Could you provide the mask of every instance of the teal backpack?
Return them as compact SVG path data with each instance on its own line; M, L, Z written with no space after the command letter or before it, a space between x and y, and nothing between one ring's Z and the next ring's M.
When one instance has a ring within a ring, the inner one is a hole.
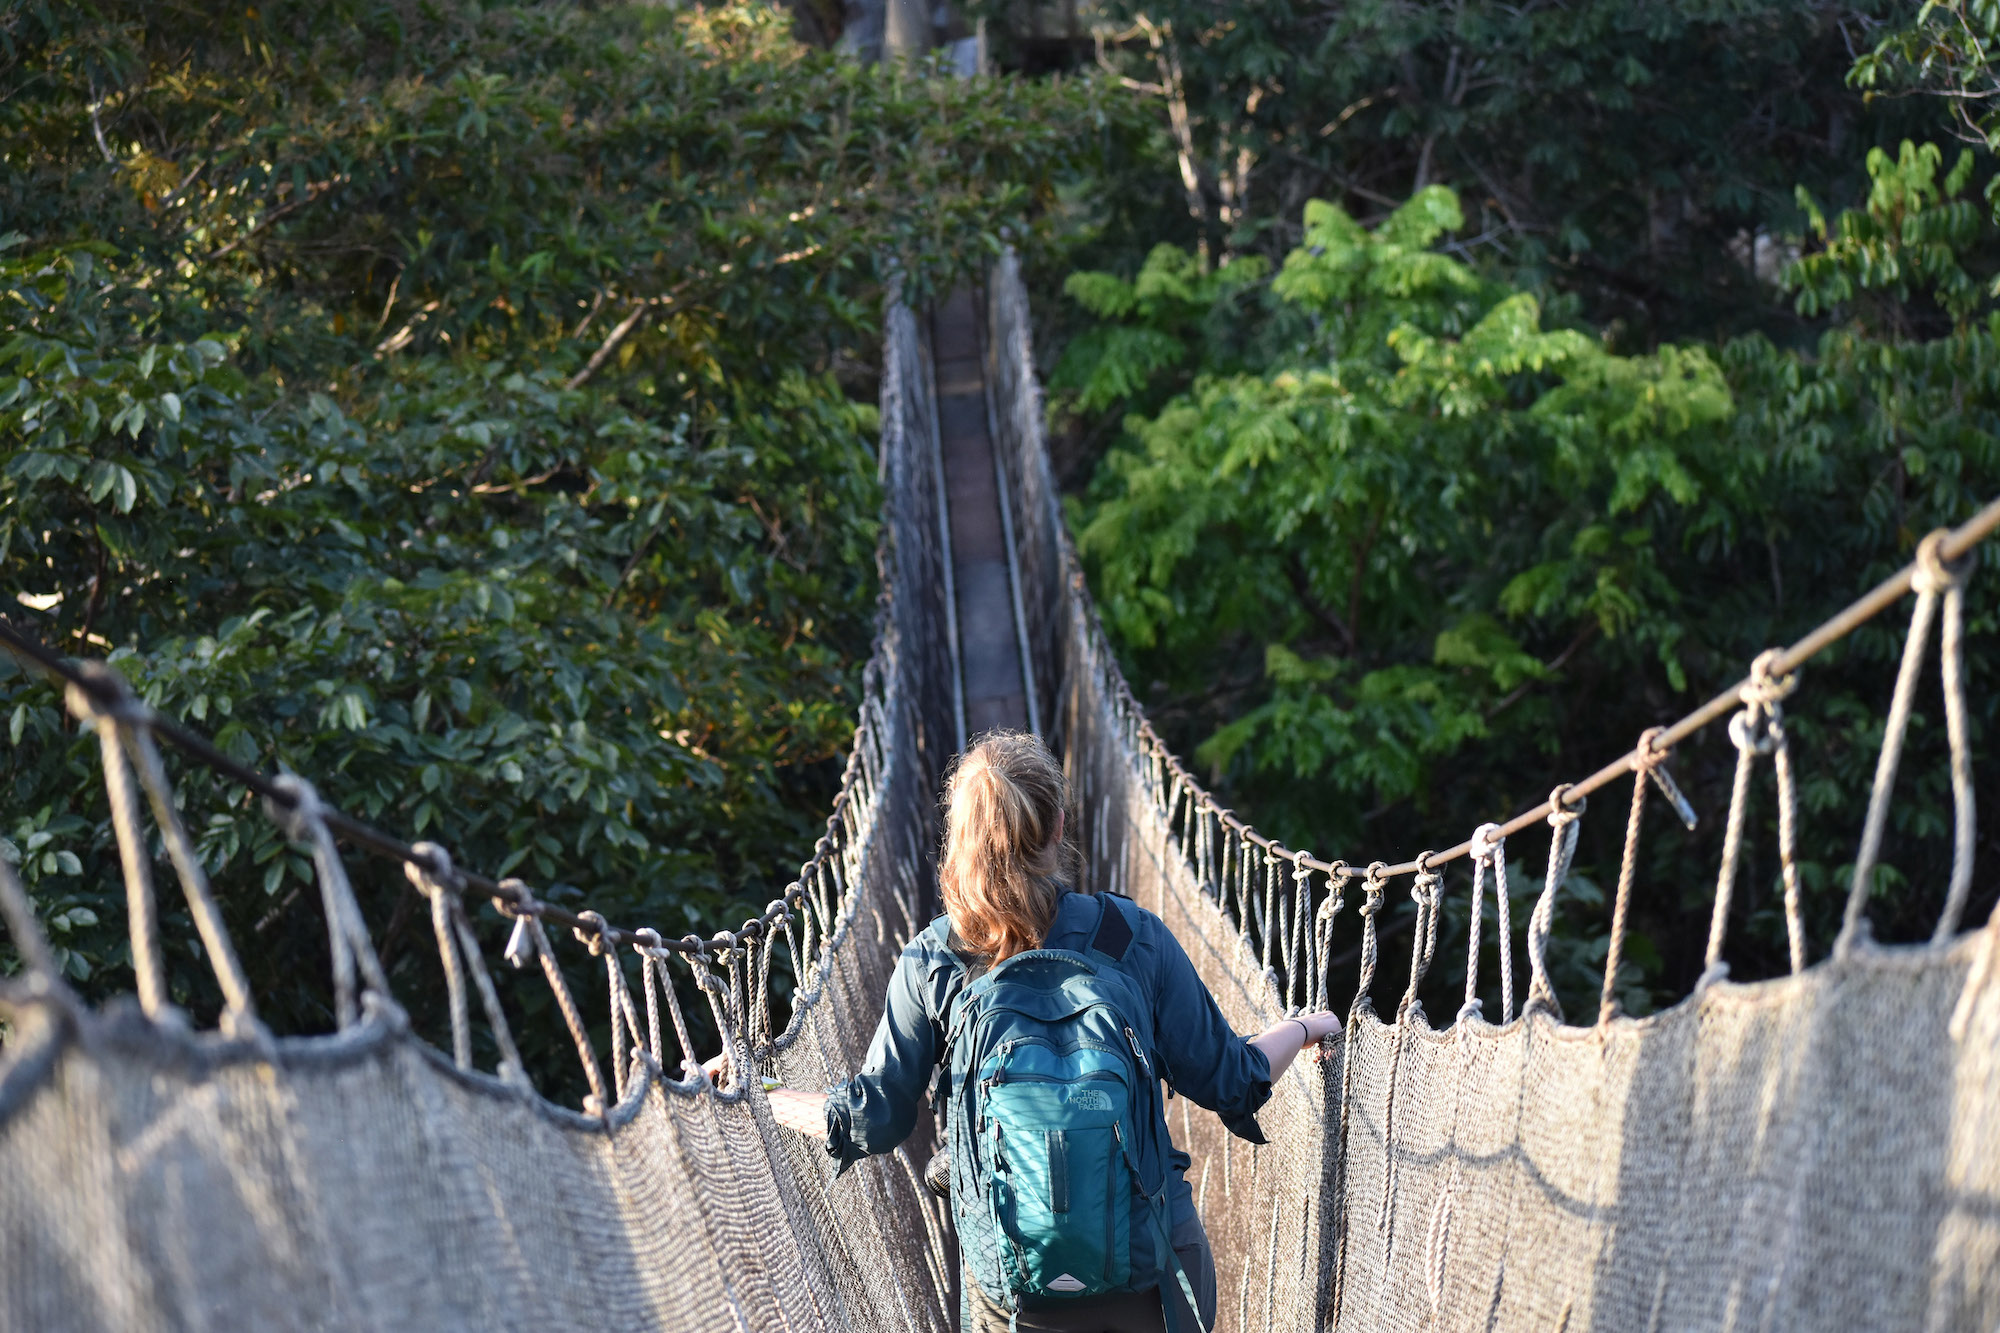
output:
M1167 1195L1166 1132L1157 1075L1139 1032L1150 1031L1149 1006L1118 962L1133 938L1129 922L1108 896L1101 896L1102 914L1089 954L1045 949L1018 954L967 983L953 1005L947 1037L952 1094L948 1115L953 1210L967 1270L991 1299L1017 1314L1022 1298L1084 1297L1178 1280L1191 1310L1197 1308L1189 1281L1171 1250Z

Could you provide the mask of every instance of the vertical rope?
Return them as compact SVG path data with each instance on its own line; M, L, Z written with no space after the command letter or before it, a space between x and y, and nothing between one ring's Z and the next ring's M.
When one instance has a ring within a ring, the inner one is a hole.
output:
M1721 958L1747 810L1749 777L1757 754L1773 753L1778 782L1780 855L1784 887L1788 938L1794 972L1803 970L1805 949L1795 858L1795 795L1788 743L1782 724L1782 702L1796 686L1796 674L1775 675L1775 664L1782 654L1774 648L1759 655L1740 694L1746 707L1730 719L1729 734L1738 752L1704 969L1705 980L1721 975Z
M1889 804L1911 708L1918 674L1939 598L1937 588L1927 578L1921 565L1911 584L1918 592L1893 693L1873 784L1861 843L1857 854L1841 930L1834 946L1834 957L1846 958L1865 927L1865 909L1886 823ZM1934 548L1936 533L1925 541Z
M1346 862L1334 860L1328 873L1329 887L1328 897L1322 902L1315 916L1315 946L1317 953L1316 973L1315 1008L1323 1011L1331 1008L1330 986L1332 967L1331 941L1334 924L1344 905L1344 895Z
M67 991L52 951L35 918L26 892L11 864L0 858L0 921L4 921L14 940L17 951L27 973L47 991Z
M538 960L574 1043L590 1089L585 1106L586 1113L602 1115L610 1108L601 1071L581 1014L568 987L539 918L540 907L527 885L518 878L501 880L499 887L516 895L511 902L495 899L495 908L517 920L517 934L524 943L516 966L524 965L529 954Z
M225 1006L220 1025L227 1034L247 1037L263 1033L256 1017L254 997L196 850L178 814L163 763L149 726L142 721L118 729L146 794L168 855L176 870L207 958L223 993Z
M1963 620L1964 584L1972 564L1969 556L1957 569L1943 564L1937 545L1927 541L1919 550L1920 575L1931 585L1941 587L1943 613L1940 652L1954 810L1954 836L1952 870L1946 902L1934 930L1932 944L1942 946L1956 934L1970 888L1976 839L1976 810L1972 781L1964 671Z
M1292 868L1294 899L1292 919L1294 928L1288 938L1286 999L1291 1012L1303 1012L1310 1002L1312 979L1317 970L1312 929L1311 870L1306 864L1307 853L1295 853Z
M373 993L381 1003L393 1005L389 988L325 817L325 808L312 784L289 773L272 781L291 804L266 801L267 811L293 840L310 843L326 909L333 948L338 1023L344 1029L356 1021L354 992L357 969L364 993Z
M1411 895L1417 914L1413 937L1411 969L1407 986L1398 1008L1398 1023L1402 1022L1410 1009L1416 1005L1418 989L1432 960L1437 936L1438 908L1442 875L1429 868L1429 860L1433 853L1427 850L1419 854L1414 862L1419 868L1413 881Z
M1802 900L1796 853L1797 833L1797 800L1795 774L1786 734L1774 703L1769 728L1773 741L1774 772L1778 809L1778 836L1790 969L1793 976L1803 973L1807 962L1807 947L1802 910Z
M413 863L404 863L404 874L414 888L429 901L434 932L447 987L449 1015L455 1066L464 1071L472 1067L469 1011L457 940L449 904L446 883L451 877L449 856L441 846L430 842L413 844L413 852L428 861L432 870Z
M1649 772L1665 760L1666 754L1652 748L1663 728L1655 727L1643 732L1635 749L1632 765L1633 788L1608 943L1598 1019L1600 1025L1608 1022L1622 1011L1614 989L1621 966L1630 897L1635 875L1637 852L1640 840Z
M1365 900L1359 909L1363 922L1363 937L1361 946L1360 965L1356 995L1351 1012L1356 1012L1366 1003L1375 975L1378 951L1378 941L1375 918L1383 902L1385 862L1377 861L1369 865L1364 884Z
M449 896L449 907L460 949L480 997L500 1058L498 1073L503 1080L525 1086L527 1082L525 1069L469 921L461 898L455 893Z
M72 715L94 727L99 740L102 767L126 889L131 957L141 1009L149 1018L162 1019L172 1008L166 985L155 896L136 797L115 716L100 708L89 692L71 684L65 694Z
M1468 950L1464 999L1455 1021L1461 1022L1480 1013L1481 1003L1477 995L1483 925L1483 895L1487 869L1501 853L1499 841L1495 838L1499 825L1489 822L1478 826L1470 841L1470 852L1474 866L1468 929ZM1501 955L1506 956L1505 928L1502 924ZM1504 883L1499 890L1504 904ZM1511 987L1507 1005L1511 1008ZM1505 921L1504 910L1499 920Z
M1508 878L1504 839L1493 843L1494 883L1496 898L1496 925L1499 946L1498 963L1501 992L1501 1025L1511 1022L1514 1016L1514 976L1512 950L1513 939L1511 927L1511 889Z

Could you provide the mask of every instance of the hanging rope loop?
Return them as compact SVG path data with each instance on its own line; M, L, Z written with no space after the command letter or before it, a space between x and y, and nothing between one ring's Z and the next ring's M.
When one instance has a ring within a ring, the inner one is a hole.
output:
M1369 1003L1368 993L1373 984L1378 956L1378 937L1375 919L1383 903L1386 884L1387 862L1375 861L1368 867L1364 880L1364 899L1358 910L1363 920L1363 934L1358 982L1354 1006L1356 1010Z
M1561 1023L1562 1011L1546 970L1546 949L1552 930L1555 897L1568 872L1579 832L1578 825L1588 801L1580 796L1571 805L1572 785L1564 782L1553 789L1548 799L1551 842L1544 887L1530 920L1527 942L1531 971L1529 993L1523 1008L1524 1015L1539 1008Z
M1468 912L1468 946L1464 998L1455 1020L1456 1024L1481 1015L1482 1006L1477 994L1483 926L1483 903L1486 873L1496 858L1504 855L1497 824L1489 822L1479 826L1469 840L1469 853L1473 861L1473 881ZM1503 927L1499 943L1505 973L1508 941Z
M357 968L365 1000L370 996L401 1018L392 1000L385 977L326 820L326 808L310 781L287 773L272 780L279 799L265 801L267 812L292 840L310 844L327 917L335 983L336 1021L343 1031L358 1019L355 997Z
M1398 1023L1402 1022L1418 1004L1417 992L1432 960L1436 946L1442 874L1429 868L1434 851L1426 850L1414 858L1417 869L1410 892L1417 912L1409 980L1398 1009Z
M537 959L572 1038L590 1090L584 1104L586 1114L603 1116L611 1105L588 1031L540 920L539 906L525 882L511 877L500 881L499 888L513 895L514 907L501 907L502 900L496 898L494 906L515 917L515 930L507 949L507 958L519 968L531 958Z
M1317 907L1314 924L1317 957L1315 985L1315 1006L1323 1011L1331 1007L1330 990L1330 976L1332 968L1331 940L1335 921L1344 906L1344 888L1347 877L1346 861L1335 859L1328 868L1329 894Z
M1941 552L1947 533L1941 530L1926 537L1918 546L1913 588L1941 596L1943 616L1940 649L1941 682L1944 696L1954 812L1953 860L1946 901L1935 925L1931 941L1935 948L1948 944L1957 931L1970 889L1976 840L1976 806L1974 798L1964 667L1963 627L1964 587L1976 561L1970 552L1955 562L1945 563Z
M1947 631L1955 642L1944 652L1948 727L1961 734L1961 726L1953 725L1954 697L1962 699L1962 673L1956 663L1959 630L1951 626L1962 617L1964 570L1954 570L1941 558L1946 532L1931 533L1919 545L1910 584L1917 593L1888 713L1861 841L1856 855L1841 931L1835 942L1834 957L1844 960L1870 931L1864 909L1873 886L1893 788L1930 628L1942 599L1947 605ZM1962 785L1956 755L1953 764L1955 814L1963 814L1954 848L1954 888L1962 868L1969 878L1970 856L1959 857L1960 847L1969 844L1971 828L1969 758ZM1948 892L1947 915L1955 917ZM1961 809L1960 793L1966 798Z
M462 967L452 919L451 903L457 894L447 886L456 879L448 853L436 843L420 842L412 847L424 864L406 861L404 868L406 878L430 903L433 928L447 985L449 1011L455 1064L460 1070L472 1067L469 1010Z

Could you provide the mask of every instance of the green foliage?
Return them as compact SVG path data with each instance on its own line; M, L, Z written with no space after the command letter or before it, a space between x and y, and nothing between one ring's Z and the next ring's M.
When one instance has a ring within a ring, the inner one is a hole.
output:
M1530 6L1498 0L1363 0L1335 5L1279 0L1217 5L1183 0L1114 0L1093 9L1101 27L1096 57L1154 117L1159 164L1124 189L1156 207L1140 245L1099 261L1129 277L1152 241L1164 238L1212 258L1252 251L1276 261L1300 243L1305 200L1325 197L1374 222L1432 183L1457 189L1468 217L1453 252L1506 268L1532 290L1568 292L1625 346L1756 328L1789 342L1796 328L1774 283L1767 239L1798 229L1793 187L1802 183L1824 198L1852 185L1851 162L1871 144L1937 132L1934 106L1876 101L1843 83L1854 39L1904 11L1880 0L1678 0L1643 4L1606 0ZM994 0L986 6L1018 32L1036 30L1027 0Z
M1906 559L1916 538L2000 491L2000 315L1970 318L1936 341L1897 342L1857 321L1828 333L1814 357L1785 352L1761 337L1620 356L1585 329L1547 325L1535 297L1479 272L1443 247L1463 217L1452 193L1433 186L1370 229L1330 203L1306 205L1302 241L1267 284L1228 265L1185 289L1267 332L1207 360L1192 299L1144 302L1193 261L1156 249L1134 282L1094 273L1071 280L1108 332L1070 343L1056 379L1073 386L1130 385L1123 430L1073 517L1105 618L1164 733L1203 762L1230 802L1288 843L1355 860L1404 858L1507 816L1739 678L1759 649L1794 639ZM1897 627L1875 625L1811 668L1790 717L1804 775L1812 939L1823 952L1837 918L1897 646ZM1846 216L1791 281L1829 306L1860 290L1892 292L1894 264L1941 284L1964 241L1987 241L1979 214L1937 222L1966 182L1963 167L1940 183L1936 148L1879 159L1872 210ZM1732 750L1718 728L1684 747L1677 763L1707 822L1692 841L1656 814L1647 848L1629 1003L1679 994L1698 970ZM1877 916L1891 938L1927 933L1949 860L1934 701L1906 770L1892 869ZM1555 965L1573 1012L1590 1013L1604 944L1601 885L1615 879L1622 816L1589 821ZM1770 834L1757 847L1731 957L1751 975L1783 966ZM1995 597L1975 583L1975 633L1992 633ZM1175 349L1109 365L1149 331ZM1974 686L1979 726L1992 726L1994 703ZM1528 870L1541 845L1531 836L1514 860Z
M350 813L446 845L462 862L672 933L762 908L810 845L848 740L875 598L874 408L873 399L873 326L889 274L918 297L994 252L1004 231L1030 247L1088 143L1092 91L879 74L792 44L777 13L752 4L686 12L523 2L426 9L359 3L172 12L124 2L16 12L0 68L0 213L14 230L0 244L0 557L29 628L68 652L110 656L157 709L200 726L241 761L303 773ZM129 988L116 864L93 752L44 682L0 674L8 842L73 973L97 995ZM240 790L178 765L179 792L268 1015L284 1031L327 1026L326 961L308 867ZM355 867L393 977L425 1023L438 991L427 921L392 866ZM512 993L544 1081L575 1077L539 986ZM216 1003L184 912L166 917L175 996L203 1015Z

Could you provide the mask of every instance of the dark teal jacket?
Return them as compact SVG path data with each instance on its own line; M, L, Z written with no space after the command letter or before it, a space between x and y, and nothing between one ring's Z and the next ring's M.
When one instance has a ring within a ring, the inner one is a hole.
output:
M1124 914L1133 936L1120 964L1151 1003L1150 1057L1171 1090L1216 1113L1233 1133L1253 1143L1266 1142L1254 1116L1271 1094L1270 1066L1263 1052L1232 1031L1177 939L1157 916L1120 897L1102 905L1092 896L1065 891L1042 947L1088 953L1104 905ZM967 960L952 952L949 918L940 915L905 948L888 988L886 1006L861 1071L831 1092L827 1107L827 1150L845 1167L863 1156L890 1152L908 1138L941 1059L951 1004L966 981ZM1174 1150L1173 1219L1177 1225L1193 1215L1192 1194L1183 1176L1188 1157ZM951 1089L939 1089L942 1102L950 1105Z

